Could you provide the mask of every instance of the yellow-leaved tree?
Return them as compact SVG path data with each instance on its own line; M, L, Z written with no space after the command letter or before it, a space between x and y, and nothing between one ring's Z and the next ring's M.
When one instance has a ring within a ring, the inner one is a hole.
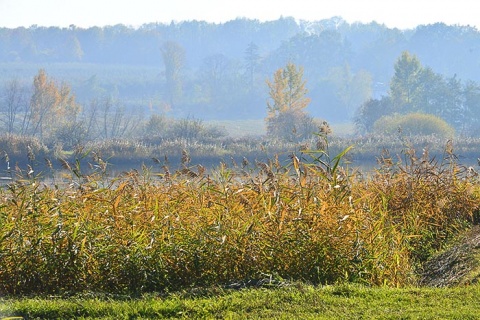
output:
M306 95L308 91L306 87L306 81L303 80L303 67L298 68L292 63L288 63L285 68L278 69L274 74L272 81L268 80L266 81L269 88L270 101L267 102L267 116L265 120L267 127L267 133L270 137L292 141L299 141L312 135L312 133L318 130L314 122L313 118L308 115L305 109L311 101Z
M42 138L54 132L58 129L65 126L69 126L75 123L81 107L76 103L75 98L69 86L63 82L59 87L53 79L49 79L44 69L40 69L38 73L34 78L33 87L33 93L30 102L30 113L29 120L31 121L30 132L32 135L36 135Z

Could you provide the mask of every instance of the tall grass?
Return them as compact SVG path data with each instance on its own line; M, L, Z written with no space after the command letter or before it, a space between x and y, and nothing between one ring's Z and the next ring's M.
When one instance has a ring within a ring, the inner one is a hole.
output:
M93 168L101 168L88 174L83 173L78 161L70 163L64 159L63 166L71 172L69 183L45 182L34 176L26 176L0 190L0 294L56 293L65 294L87 291L130 293L173 290L194 286L230 283L252 279L275 278L305 281L318 284L351 281L379 285L402 286L416 282L415 271L430 255L458 232L474 221L479 209L479 182L476 173L458 165L449 145L439 163L425 154L417 158L413 150L405 152L402 158L394 158L385 153L379 159L379 168L367 177L351 171L340 162L348 150L331 157L327 141L320 136L317 150L303 149L292 155L288 162L281 162L277 156L266 162L222 164L212 171L190 164L188 154L183 151L181 169L174 171L157 159L158 170L129 171L113 179L104 177L105 163L96 157L90 161Z

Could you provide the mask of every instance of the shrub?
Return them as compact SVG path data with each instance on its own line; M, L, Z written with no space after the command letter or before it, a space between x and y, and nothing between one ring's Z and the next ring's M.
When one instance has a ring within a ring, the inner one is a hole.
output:
M38 138L29 136L9 135L2 135L0 138L0 154L6 162L10 162L10 164L17 164L22 166L28 163L32 164L37 161L34 159L42 159L41 162L45 157L49 157L50 153L48 149Z
M267 119L267 133L269 137L277 139L295 142L313 137L313 133L319 131L317 122L311 116L301 111L289 110L284 112L280 113L273 117Z
M145 136L156 137L164 135L167 130L169 124L168 121L165 116L156 114L152 114L148 120L145 124L144 130L144 134Z
M168 133L168 137L172 139L184 139L190 142L206 142L214 140L218 138L225 137L227 133L219 127L205 125L202 120L193 118L186 118L174 121Z
M380 99L371 99L362 104L356 112L354 120L357 132L369 132L373 130L374 123L380 118L391 113L392 107L391 99L385 96Z
M454 134L454 129L450 126L442 119L436 116L430 114L414 113L409 113L411 114L401 115L385 116L376 121L373 127L376 134L385 134L390 135L400 131L405 134L410 135L433 135L444 138L451 138Z
M84 124L80 122L68 122L60 125L52 131L52 135L45 139L45 142L50 146L57 145L55 144L62 143L63 147L68 149L72 149L76 146L83 144L87 139L88 133L86 128Z

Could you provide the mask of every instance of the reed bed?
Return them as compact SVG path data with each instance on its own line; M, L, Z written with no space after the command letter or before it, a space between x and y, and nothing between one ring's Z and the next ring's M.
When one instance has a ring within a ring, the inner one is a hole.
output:
M93 171L85 175L77 162L62 161L69 177L65 186L57 181L46 183L40 177L23 175L0 191L0 294L72 294L82 292L138 293L171 291L197 286L219 285L265 278L303 281L315 284L358 282L374 285L404 286L416 283L418 270L423 262L459 232L478 220L480 185L475 170L458 165L449 144L441 161L432 160L426 152L418 157L413 150L404 152L400 158L384 153L380 156L378 168L366 176L340 165L349 148L330 158L327 139L320 141L319 150L305 149L291 156L289 162L282 162L275 157L266 162L221 164L215 169L207 171L202 165L191 166L187 152L182 152L182 167L174 172L158 159L156 170L130 171L113 178L105 178L105 163L95 156L91 161Z

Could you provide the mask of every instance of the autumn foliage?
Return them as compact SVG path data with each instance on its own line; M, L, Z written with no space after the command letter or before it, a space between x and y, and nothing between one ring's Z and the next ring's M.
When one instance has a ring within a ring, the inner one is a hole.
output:
M306 83L303 79L303 68L299 67L298 70L295 64L289 62L286 67L278 69L274 74L272 81L267 80L267 84L269 88L269 93L271 100L267 102L267 118L266 116L267 133L270 137L293 141L301 140L311 136L313 132L317 131L313 118L306 113L305 109L311 101L306 95L308 91L306 88Z
M38 134L41 137L52 133L56 129L70 122L73 122L80 111L80 107L75 101L75 97L71 92L71 88L63 82L60 86L56 84L54 80L48 78L45 70L40 69L38 73L34 78L33 87L33 92L30 103L30 110L31 132L34 136Z

